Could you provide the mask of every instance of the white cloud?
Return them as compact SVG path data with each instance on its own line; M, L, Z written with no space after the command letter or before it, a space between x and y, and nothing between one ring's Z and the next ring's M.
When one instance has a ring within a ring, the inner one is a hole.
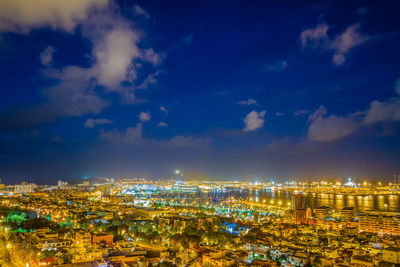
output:
M96 63L93 67L93 73L96 77L99 83L111 90L120 90L119 84L125 80L130 80L128 74L133 75L133 79L137 77L132 62L134 58L137 58L141 55L137 44L139 40L138 34L129 29L114 29L106 34L103 39L99 43L95 44L94 55L96 59Z
M359 30L360 24L354 24L346 29L343 33L335 38L329 45L332 49L336 51L336 52L333 58L333 62L337 65L341 65L345 63L346 57L350 50L351 49L360 45L367 41L369 38L360 34Z
M69 0L65 1L47 0L1 0L0 17L0 32L5 32L28 33L33 29L47 27L56 30L61 30L72 33L78 24L87 18L89 11L94 8L105 8L108 4L108 0Z
M45 66L49 66L51 65L53 61L53 57L52 57L55 50L54 49L52 46L48 46L40 55L41 63Z
M168 125L168 124L164 122L160 122L158 125L158 127L167 127Z
M331 115L327 117L319 117L312 121L309 127L307 136L311 140L315 141L324 142L333 141L352 134L359 129L359 123L355 120L351 118L346 117L342 117Z
M346 62L346 58L351 49L356 47L364 43L369 40L369 37L361 34L359 30L360 26L359 24L355 24L348 27L345 31L333 38L328 38L328 32L329 26L326 24L319 24L314 28L306 29L301 33L300 37L303 49L308 47L313 49L320 48L327 50L333 50L334 54L332 60L335 65L342 65Z
M94 85L88 78L88 73L87 69L74 66L70 66L61 70L51 69L44 69L44 77L58 81L55 85L46 88L41 92L46 100L45 104L12 112L5 117L1 119L3 127L16 129L27 128L43 123L49 123L61 118L73 116L80 116L88 114L99 114L105 107L109 105L108 101L101 98L95 93Z
M86 69L72 66L64 68L60 71L52 69L48 71L45 71L45 75L50 78L56 79L60 80L58 84L52 87L46 88L43 93L50 101L48 105L52 107L59 112L66 113L63 115L75 116L79 116L91 113L99 113L102 109L108 105L108 103L96 95L94 91L93 85L87 78L87 73Z
M242 105L255 105L257 104L257 100L253 99L248 99L246 100L238 101L237 104Z
M298 116L306 114L310 112L309 110L297 110L293 112L294 116Z
M276 112L275 115L278 116L283 116L286 114L282 112Z
M164 106L160 106L159 110L162 112L167 113L168 111Z
M325 116L327 112L326 108L322 105L320 107L311 114L309 116L308 121L310 122L316 120L317 118Z
M156 65L161 63L162 57L151 48L139 48L139 44L143 38L143 34L133 26L131 21L127 20L118 13L114 7L114 2L107 0L70 0L66 1L48 0L37 0L33 1L27 0L14 1L5 0L0 10L0 31L12 31L20 33L27 33L32 29L47 27L56 30L62 30L72 33L79 24L83 38L87 38L93 43L93 64L88 70L88 79L95 78L98 84L105 86L105 90L119 92L126 102L134 100L134 86L129 87L121 86L121 82L127 81L134 84L140 64L135 63L139 60ZM41 54L42 63L47 66L51 63L52 48ZM143 15L144 10L140 10L140 6L136 6L135 10ZM152 81L146 83L156 82L154 76Z
M134 127L129 127L124 131L113 130L111 131L102 131L100 134L99 138L108 142L118 144L135 145L143 142L138 142L143 139L142 134L142 125L143 124L139 123Z
M249 113L248 113L246 117L244 118L245 128L244 127L243 131L254 131L258 129L263 127L264 123L264 118L266 113L265 111L255 112L257 111L253 111Z
M345 63L346 59L344 55L345 54L336 54L332 57L334 58L332 59L334 64L338 66L343 65Z
M393 98L386 101L381 102L376 100L371 103L370 108L366 111L366 115L363 119L363 124L368 125L386 121L388 122L393 121L400 121L400 98Z
M328 39L328 32L329 26L326 24L318 24L315 28L311 28L307 29L302 32L301 33L300 37L303 48L308 47L316 48L318 47L324 42Z
M96 93L97 85L103 85L105 91L118 92L124 102L132 102L134 98L135 82L137 82L137 74L141 66L138 62L149 61L152 65L159 62L157 55L150 47L141 48L143 33L130 21L121 16L112 0L74 0L62 1L54 0L22 0L18 1L6 0L1 3L0 16L0 32L12 31L18 33L29 33L31 29L46 28L66 31L73 34L75 28L79 25L81 35L93 44L92 59L92 66L85 68L73 65L58 69L46 68L43 72L45 79L54 79L59 82L54 85L44 89L42 93L45 99L45 104L17 111L10 112L3 122L15 128L32 126L42 123L48 123L67 116L79 116L98 113L109 104ZM51 65L53 47L48 47L41 55L41 62L48 67ZM154 78L146 83L157 82Z
M351 114L345 117L333 115L326 117L327 111L325 107L321 105L319 108L309 115L309 126L307 135L309 139L313 141L324 142L328 142L336 140L352 134L356 132L360 128L360 124L358 116L360 114Z
M139 118L141 122L146 122L150 120L151 118L151 116L149 112L142 112L139 114Z
M93 128L97 125L112 124L113 122L112 120L106 119L93 119L89 118L84 122L84 126L87 128Z
M384 101L375 100L371 102L370 106L367 110L351 113L346 116L331 115L326 117L327 111L325 107L321 105L316 111L309 115L309 120L308 137L310 140L323 142L336 140L352 134L356 132L361 128L383 122L400 122L400 98L395 97ZM399 80L397 80L395 86L396 91L399 81Z
M118 92L121 96L123 101L130 103L134 101L135 97L134 92L135 88L140 89L147 88L148 85L156 83L159 72L149 68L145 69L142 63L147 62L151 63L154 67L162 62L162 56L158 54L151 48L140 48L144 36L142 32L132 25L131 21L128 21L118 14L107 12L103 14L97 14L84 22L83 27L83 34L89 38L94 45L94 49L92 53L94 62L91 68L91 74L99 84L103 85L107 91ZM137 85L138 77L142 77L150 71L155 73L148 74L147 78ZM121 85L122 81L131 85L127 86ZM139 76L139 71L147 71Z

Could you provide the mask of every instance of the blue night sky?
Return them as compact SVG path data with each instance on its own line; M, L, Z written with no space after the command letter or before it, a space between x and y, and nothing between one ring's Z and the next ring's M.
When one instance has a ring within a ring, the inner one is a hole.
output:
M185 1L39 0L3 0L0 5L0 176L6 184L27 181L46 183L87 176L114 177L170 177L176 169L181 169L188 178L244 179L248 180L342 178L351 176L357 179L392 179L393 174L400 173L400 38L399 2L392 1Z

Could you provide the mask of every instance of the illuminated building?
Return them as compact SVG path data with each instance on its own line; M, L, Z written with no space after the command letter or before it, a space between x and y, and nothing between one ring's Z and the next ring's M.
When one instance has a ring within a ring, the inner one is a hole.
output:
M314 198L312 193L308 193L306 199L306 207L308 207L312 210L311 211L313 215L315 207L314 202Z
M108 243L108 245L113 243L113 235L111 234L93 234L91 240L93 245L94 244L99 244L104 240L107 245Z
M68 182L64 182L60 180L58 180L57 186L60 187L67 185L68 185Z
M322 206L315 209L315 217L318 222L322 222L326 220L329 217L330 213L330 207L326 206Z
M353 188L357 187L357 184L353 182L351 177L349 177L348 180L344 185L347 187L355 187Z
M101 186L100 189L102 193L103 196L107 196L111 195L111 184L105 184Z
M400 264L400 248L396 247L389 247L384 249L383 250L383 261L396 264Z
M91 234L89 232L83 231L78 231L77 233L76 231L75 241L77 245L86 246L90 245L91 243Z
M185 185L181 184L177 184L172 187L171 191L175 192L186 193L195 193L199 192L199 188L195 186Z
M33 192L34 188L36 188L36 185L32 183L29 184L25 182L19 185L15 185L14 193L18 194L29 193Z
M391 212L371 211L367 211L359 215L359 229L363 231L384 234L400 235L400 212Z
M354 221L355 215L355 208L353 207L346 207L341 210L341 220L343 223L347 223L353 221Z
M294 205L294 209L297 210L301 210L303 207L303 198L302 194L295 194L294 197L294 202L293 200Z
M298 224L307 224L311 223L312 217L312 213L310 208L307 208L303 209L296 209L295 212L295 223Z
M40 242L39 241L38 247L41 247L41 250L48 250L64 248L70 246L71 242L71 241L59 238L53 238L55 239L50 239Z
M293 201L294 208L295 210L299 210L305 208L310 208L312 213L314 212L314 198L312 193L308 193L304 198L303 194L299 193L297 194L295 194L292 201Z

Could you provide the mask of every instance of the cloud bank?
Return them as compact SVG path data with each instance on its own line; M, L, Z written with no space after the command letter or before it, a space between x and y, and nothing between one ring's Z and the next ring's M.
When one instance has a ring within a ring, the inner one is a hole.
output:
M363 127L367 127L379 123L388 123L400 121L400 97L394 97L384 101L375 100L371 102L370 106L367 110L354 112L344 116L331 115L326 116L327 112L326 108L322 106L309 115L309 126L307 135L310 140L322 142L327 142L336 140L353 134ZM396 82L395 91L397 91L397 80Z
M72 33L77 26L88 17L89 11L95 8L101 9L106 8L108 4L108 0L70 0L66 1L38 0L33 1L27 0L5 0L1 1L2 7L0 10L0 32L29 33L32 29L36 29L46 27L55 30L60 30Z
M135 85L138 81L138 72L141 71L141 66L148 63L154 67L160 64L163 59L150 47L142 48L143 34L133 23L122 17L114 6L112 1L102 0L94 0L82 1L78 0L64 1L41 0L35 1L7 1L3 3L0 12L0 31L24 34L29 33L31 29L46 28L65 31L70 34L74 34L74 30L79 27L83 38L87 39L92 43L91 66L86 68L76 65L66 66L60 69L50 68L53 62L52 54L56 48L49 46L40 54L41 63L47 68L42 71L42 78L51 82L51 86L42 89L41 93L44 99L45 104L14 110L9 110L0 115L3 129L15 130L33 127L40 124L53 122L61 118L72 116L81 116L89 114L97 114L110 104L100 96L103 91L107 93L111 92L119 94L123 103L133 103L135 99Z

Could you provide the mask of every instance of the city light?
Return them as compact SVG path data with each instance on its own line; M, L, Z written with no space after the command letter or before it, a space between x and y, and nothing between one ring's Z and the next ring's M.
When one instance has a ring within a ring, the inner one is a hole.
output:
M396 267L400 263L400 1L209 1L49 0L2 0L0 7L0 267L44 266L153 267Z

